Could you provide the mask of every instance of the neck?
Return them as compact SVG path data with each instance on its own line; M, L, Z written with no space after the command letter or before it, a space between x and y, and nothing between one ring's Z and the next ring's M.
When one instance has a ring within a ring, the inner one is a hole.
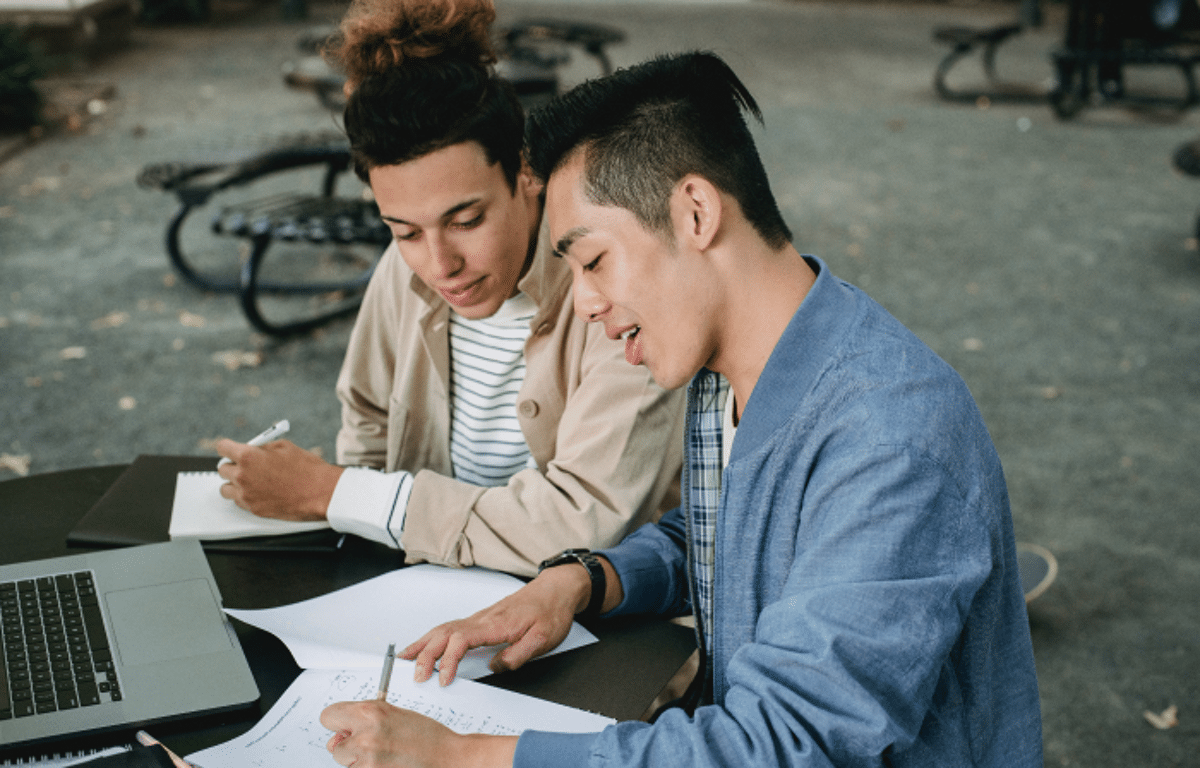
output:
M732 247L728 251L728 257L720 261L725 272L724 321L717 351L707 367L727 377L737 402L736 416L740 417L767 362L790 321L797 311L815 280L816 275L796 249L789 245L777 251L770 249L754 233L743 248Z
M543 212L542 199L540 194L530 194L526 193L526 208L529 222L528 241L526 257L512 295L514 296L520 291L519 282L528 274L536 253Z

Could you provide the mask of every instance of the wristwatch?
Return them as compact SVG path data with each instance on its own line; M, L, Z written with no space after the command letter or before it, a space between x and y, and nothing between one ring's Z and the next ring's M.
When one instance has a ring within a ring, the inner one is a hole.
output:
M539 573L545 569L573 562L577 562L584 566L588 572L591 582L591 595L588 603L584 610L577 615L584 618L591 618L599 615L603 604L606 591L606 579L604 570L596 555L592 554L590 550L579 548L571 548L549 558L540 563L538 569Z

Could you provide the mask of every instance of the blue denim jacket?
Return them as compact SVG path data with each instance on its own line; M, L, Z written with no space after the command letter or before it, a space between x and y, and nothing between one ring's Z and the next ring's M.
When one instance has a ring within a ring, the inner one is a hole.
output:
M1000 463L972 398L959 376L879 305L810 257L819 277L777 345L745 407L722 483L716 530L710 706L665 712L655 724L621 722L598 734L569 735L527 731L519 741L514 765L667 766L751 765L1041 768L1040 709L1030 638L1019 578L1008 498ZM627 598L613 613L675 613L691 609L692 589L687 570L689 500L604 553L619 573ZM694 437L695 397L689 398L688 437ZM715 373L701 371L691 389Z

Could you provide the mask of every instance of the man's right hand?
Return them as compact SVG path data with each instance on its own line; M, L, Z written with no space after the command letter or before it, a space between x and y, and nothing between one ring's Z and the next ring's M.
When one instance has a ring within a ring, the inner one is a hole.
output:
M496 672L517 668L531 659L557 647L570 631L575 614L586 606L591 594L590 578L582 565L568 564L547 569L515 593L467 618L441 624L400 652L400 657L416 663L415 680L422 683L432 676L435 663L440 659L439 682L444 686L453 681L462 658L470 648L507 643L511 644L492 659L489 667Z
M220 488L222 496L231 499L240 507L258 516L297 521L319 521L325 519L329 504L343 468L328 463L315 454L300 448L287 440L276 441L257 447L222 438L216 444L217 453L233 461L218 467L218 474L228 482Z

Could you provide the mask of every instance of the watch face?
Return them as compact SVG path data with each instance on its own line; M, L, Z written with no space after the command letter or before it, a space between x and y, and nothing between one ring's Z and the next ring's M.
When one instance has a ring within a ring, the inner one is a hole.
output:
M568 549L543 561L539 566L539 571L567 563L576 562L580 556L589 554L590 550L579 548Z

